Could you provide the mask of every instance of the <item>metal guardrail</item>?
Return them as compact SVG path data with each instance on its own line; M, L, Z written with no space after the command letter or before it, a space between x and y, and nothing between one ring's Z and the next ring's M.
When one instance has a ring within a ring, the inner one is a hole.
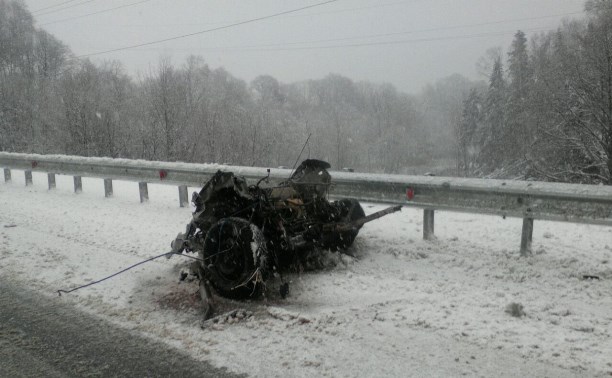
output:
M504 180L452 178L441 177L331 172L333 178L330 193L332 197L348 197L363 201L400 204L424 209L423 233L426 240L434 236L434 210L442 210L489 214L523 218L521 253L526 256L531 249L531 245L534 219L608 225L612 226L612 187L605 186ZM182 207L188 205L187 186L201 187L218 169L233 172L250 180L258 179L267 175L267 168L262 168L209 164L176 163L104 158L88 158L75 156L23 154L0 152L0 167L4 167L5 182L11 180L10 168L24 170L26 186L32 183L32 171L47 172L49 189L55 188L55 174L73 175L75 193L82 191L81 176L104 178L105 196L112 196L112 180L116 179L139 182L141 203L148 200L147 183L179 185L179 202ZM286 169L270 169L271 185L287 179L292 171Z

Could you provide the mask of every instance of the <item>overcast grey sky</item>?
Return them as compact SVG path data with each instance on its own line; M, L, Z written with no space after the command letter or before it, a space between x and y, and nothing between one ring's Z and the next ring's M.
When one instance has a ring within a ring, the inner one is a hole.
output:
M490 47L501 46L507 48L515 31L520 28L530 35L541 30L554 29L563 18L582 17L583 0L338 0L314 8L234 27L139 48L92 56L93 61L120 60L131 74L143 72L159 61L160 56L170 56L174 65L180 65L189 54L201 55L211 67L223 67L236 76L249 81L261 74L269 74L284 82L320 78L330 73L338 73L356 80L391 83L406 92L416 92L428 83L456 72L471 78L478 78L474 63ZM298 1L292 0L26 0L39 26L53 34L69 46L76 55L84 55L200 31L319 3L325 0Z

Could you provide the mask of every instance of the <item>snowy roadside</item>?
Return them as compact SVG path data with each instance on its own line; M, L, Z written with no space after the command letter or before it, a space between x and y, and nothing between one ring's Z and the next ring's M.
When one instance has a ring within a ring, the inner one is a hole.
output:
M436 218L437 241L421 241L421 212L405 208L402 212L364 226L352 250L356 257L329 256L336 266L325 271L292 275L291 294L285 301L277 298L272 287L268 300L245 303L223 301L223 309L244 308L254 314L248 320L233 318L204 330L200 329L199 304L194 283L178 283L179 270L190 261L176 258L156 260L106 282L60 297L128 328L135 329L189 351L192 355L238 372L259 376L309 376L536 375L603 376L612 374L612 228L536 221L534 236L534 257L519 259L520 220L464 214L442 213ZM83 178L84 194L72 195L71 177L57 176L58 190L46 191L46 176L34 173L35 187L22 187L22 172L15 171L13 184L0 184L0 271L3 276L49 294L106 276L125 267L168 250L170 242L191 217L188 210L178 208L177 188L149 185L151 203L139 205L137 184L114 181L115 198L104 199L102 180ZM523 304L525 316L512 318L504 309L512 302ZM366 214L378 210L381 206L365 205ZM583 280L584 275L597 276L601 279Z

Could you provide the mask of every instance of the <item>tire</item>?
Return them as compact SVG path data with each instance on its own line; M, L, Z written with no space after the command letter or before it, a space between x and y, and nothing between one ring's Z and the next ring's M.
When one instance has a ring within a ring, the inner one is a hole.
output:
M221 219L209 229L205 239L204 246L201 256L203 260L202 265L206 277L214 288L220 295L231 298L240 299L259 296L263 290L268 271L268 255L265 238L262 232L258 227L244 219L231 217Z
M331 203L339 212L338 222L351 222L365 217L365 213L359 202L357 200L349 199L344 199ZM360 225L357 229L341 232L336 232L326 236L324 246L327 248L334 250L341 250L349 248L353 243L361 227Z

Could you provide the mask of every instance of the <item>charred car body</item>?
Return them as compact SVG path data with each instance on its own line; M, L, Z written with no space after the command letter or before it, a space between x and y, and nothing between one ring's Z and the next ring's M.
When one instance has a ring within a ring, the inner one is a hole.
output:
M204 283L209 284L222 296L233 298L245 298L259 295L265 287L265 282L271 275L299 267L310 252L321 249L342 250L348 248L353 242L363 224L400 209L399 205L367 216L357 200L345 199L331 202L326 198L332 179L327 169L331 166L324 161L309 159L302 162L288 180L272 187L262 187L263 178L255 185L249 186L244 178L229 172L218 171L192 199L195 206L192 220L187 226L185 233L180 233L173 242L171 255L185 252L198 253L198 261L192 265L192 272ZM206 285L200 289L210 290Z

